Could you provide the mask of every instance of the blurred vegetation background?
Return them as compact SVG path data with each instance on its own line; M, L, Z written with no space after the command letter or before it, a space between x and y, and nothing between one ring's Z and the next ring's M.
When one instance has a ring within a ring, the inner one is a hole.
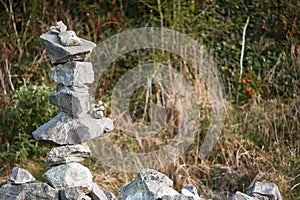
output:
M13 166L25 167L40 180L46 169L43 159L51 147L33 139L31 133L38 127L48 121L60 111L49 103L47 95L54 92L55 84L48 76L47 71L51 66L44 49L39 40L39 36L60 20L65 23L81 37L98 43L122 31L146 26L165 27L184 33L203 44L216 63L225 84L227 105L226 120L222 136L210 154L203 161L198 158L199 148L209 120L203 121L203 129L199 131L194 143L180 159L160 170L174 180L175 188L180 189L183 184L190 183L195 185L204 197L216 199L226 199L236 191L246 191L248 186L255 180L273 182L277 184L284 199L300 199L300 40L300 1L296 0L283 1L247 0L196 1L192 0L136 0L132 1L118 0L80 1L0 0L0 21L2 29L0 33L0 80L1 84L0 117L0 181L8 180ZM109 104L110 94L119 77L140 62L147 53L143 52L133 52L114 63L101 79L98 98ZM92 158L85 161L95 176L95 180L102 188L118 194L120 187L132 180L135 175L118 171L102 165L100 161ZM133 139L123 135L118 142L126 148L143 150ZM246 33L242 76L240 77L240 61L244 28L249 17ZM181 65L176 69L190 77L195 77L189 68ZM171 56L166 52L157 52L152 60L167 59L163 56ZM143 105L132 108L138 113L142 112ZM138 100L143 97L141 92L133 96ZM110 114L109 105L106 114ZM172 58L173 64L177 58Z

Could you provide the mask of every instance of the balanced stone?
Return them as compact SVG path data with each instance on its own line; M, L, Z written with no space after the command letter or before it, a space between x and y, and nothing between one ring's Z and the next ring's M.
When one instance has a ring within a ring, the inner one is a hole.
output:
M59 190L61 190L68 187L75 187L79 188L81 187L86 188L89 190L93 189L92 188L92 175L89 170L89 169L78 163L68 163L68 164L56 166L47 171L44 175L44 177L48 182L51 185L55 188Z
M12 171L11 180L13 184L20 184L30 182L35 180L35 178L26 170L22 168L16 167L14 167Z
M69 31L63 31L58 34L58 36L60 39L61 44L65 46L80 46L82 43L78 37L77 36L75 32L71 30L67 30Z
M47 141L54 144L60 145L75 144L79 144L81 143L97 137L106 135L107 133L111 132L114 126L112 120L108 118L96 119L92 117L88 114L80 118L74 118L67 114L63 112L61 112L47 123L43 125L33 132L33 136L36 140L40 140Z
M160 198L163 196L170 196L170 197L174 196L179 195L179 193L171 187L170 187L173 183L174 182L165 175L155 170L151 169L142 169L138 174L135 180L130 183L122 188L121 191L119 198L120 200L131 199L131 200L138 199L155 199Z
M50 77L52 77L56 83L61 83L66 86L79 85L89 85L93 83L94 81L94 73L92 63L88 62L82 62L74 61L72 62L68 62L64 64L57 65L51 68L49 72Z
M47 50L48 54L49 57L52 64L60 64L65 63L69 61L82 61L88 58L88 57L93 49L96 45L93 43L84 39L80 38L79 39L82 44L79 46L63 46L60 41L58 35L54 34L47 32L49 33L42 34L40 37L41 41L45 46Z
M51 103L59 107L62 111L71 115L74 117L80 117L84 115L88 112L90 108L89 97L88 89L84 87L69 87L65 86L61 88L59 88L59 91L53 94L49 95L49 99Z
M14 185L10 184L7 184L1 187L0 188L0 200L20 200L22 199L27 200L32 199L47 200L51 199L55 200L60 198L59 197L58 191L53 188L47 184L46 183L38 182L30 182L30 183Z
M91 151L89 147L85 144L84 145L78 144L76 145L70 145L55 147L53 147L46 157L46 165L51 166L55 165L64 164L72 162L80 162L84 160L84 157L90 157L91 155Z

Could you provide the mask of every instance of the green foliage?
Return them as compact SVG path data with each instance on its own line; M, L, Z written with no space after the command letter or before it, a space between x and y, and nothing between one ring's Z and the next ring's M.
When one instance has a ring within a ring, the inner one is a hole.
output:
M50 120L57 113L58 109L49 103L47 95L54 91L49 87L44 85L40 86L32 85L27 86L23 84L12 96L12 106L7 106L0 109L0 131L1 144L0 148L1 153L0 155L2 163L9 162L15 162L24 161L31 157L40 155L43 152L45 152L45 147L41 146L36 140L34 140L31 133L37 128Z

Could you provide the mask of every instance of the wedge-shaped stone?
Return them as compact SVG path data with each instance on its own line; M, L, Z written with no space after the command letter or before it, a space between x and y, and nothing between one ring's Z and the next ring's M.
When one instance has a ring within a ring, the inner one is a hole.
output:
M84 115L86 115L90 108L89 100L89 96L88 89L85 87L70 87L64 86L64 87L57 89L60 90L55 93L49 95L49 99L51 103L59 107L61 111L71 115L74 117L78 118Z
M60 190L71 187L81 188L86 188L89 190L93 189L92 188L92 175L87 167L84 166L78 163L68 163L68 164L56 166L47 171L44 175L44 177L50 185L54 187L55 189Z
M90 157L91 155L91 151L89 147L85 144L84 145L78 144L76 145L70 145L54 147L51 150L47 155L46 158L46 165L51 166L56 165L69 163L74 162L79 162L83 161L85 157Z
M247 194L255 199L259 199L278 200L282 200L282 198L279 190L276 184L272 183L265 183L258 181L256 181L249 189L247 192Z
M94 81L94 73L92 63L88 62L82 62L74 61L72 62L68 62L64 64L57 65L53 67L49 70L49 76L53 78L56 83L61 83L66 86L79 85L89 85L93 83Z
M171 187L170 187L173 183L174 182L165 175L155 170L151 169L142 169L138 174L135 180L130 183L122 188L121 191L119 198L121 200L126 200L132 199L130 200L139 199L155 199L160 198L164 196L171 196L169 197L175 196L180 194L176 191Z
M11 180L13 184L20 184L30 182L35 180L35 178L26 170L22 168L16 167L15 166L12 170Z
M88 58L91 52L96 45L96 44L81 38L79 38L81 42L81 46L63 46L61 43L59 38L57 34L53 34L48 32L49 33L42 34L40 37L41 42L45 45L46 49L47 49L48 55L52 64L61 64L65 63L69 61L82 61Z
M75 118L63 112L61 112L47 123L38 128L37 130L32 133L34 138L37 140L47 141L54 144L61 145L74 144L78 144L100 136L103 136L111 132L114 126L112 120L108 118L97 119L93 118L88 114L80 118Z

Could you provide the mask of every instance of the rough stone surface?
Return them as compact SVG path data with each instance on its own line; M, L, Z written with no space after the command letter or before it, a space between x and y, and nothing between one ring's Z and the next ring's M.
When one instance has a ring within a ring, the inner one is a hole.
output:
M105 135L110 132L111 132L114 126L112 120L108 118L98 119L93 118L88 114L80 118L73 118L69 115L63 112L61 112L47 123L43 125L33 132L33 137L37 140L41 140L50 142L58 145L77 144L84 142L97 137Z
M65 46L80 46L82 43L78 37L77 36L75 32L71 30L67 30L69 31L61 31L58 35L58 36L60 39L61 44Z
M195 186L191 185L192 184L187 184L186 186L185 184L181 191L181 194L187 197L192 197L193 200L201 200L201 199Z
M252 197L238 191L231 197L231 199L229 200L256 200L256 199Z
M41 41L45 46L47 50L49 58L50 58L52 64L60 64L65 63L69 61L82 61L88 58L88 57L93 49L96 45L93 43L89 41L79 38L82 44L79 46L75 46L67 47L62 45L59 38L56 34L46 33L40 36Z
M142 169L138 174L135 180L130 183L122 188L121 191L119 198L121 200L126 200L132 199L130 200L139 199L153 199L160 198L163 196L168 196L173 197L171 196L179 195L179 193L172 188L170 187L173 183L174 182L165 175L159 172L152 169Z
M83 161L85 157L91 157L91 151L89 147L85 144L84 145L78 144L76 145L70 145L55 147L53 147L49 153L47 155L45 161L46 159L46 165L51 166L56 165L69 163L74 162L79 162Z
M117 200L117 198L114 193L107 191L103 191L106 196L108 200Z
M57 106L61 109L61 111L71 115L74 117L78 118L88 113L89 109L90 109L88 88L82 87L83 88L75 87L69 87L65 86L60 88L59 87L59 91L53 94L49 95L49 99L51 103Z
M105 195L104 191L101 190L96 183L93 183L92 185L92 189L90 195L91 196L93 200L108 200L107 196Z
M7 184L1 187L0 188L0 200L31 200L35 199L44 200L58 200L59 196L58 191L53 188L47 184L46 183L38 182L32 182L28 183L15 185L11 184Z
M56 166L47 171L44 175L44 177L48 182L51 185L55 188L59 190L61 190L68 187L81 187L86 188L89 190L93 189L92 188L92 175L89 170L89 169L78 163L68 163L68 164Z
M13 184L20 184L30 182L35 180L35 178L26 170L22 168L16 167L15 166L12 170L11 180Z
M282 200L282 198L278 188L275 183L264 183L257 181L248 189L247 194L260 200Z
M57 65L53 67L49 70L49 76L53 78L56 83L61 83L66 86L79 85L89 85L93 83L94 81L94 73L92 63L88 62L82 62L74 61L72 62L68 62L64 64Z
M80 190L81 189L69 187L67 188L66 188L62 190L61 189L59 193L60 195L60 200L91 200L91 198L89 196L85 195L85 193Z

